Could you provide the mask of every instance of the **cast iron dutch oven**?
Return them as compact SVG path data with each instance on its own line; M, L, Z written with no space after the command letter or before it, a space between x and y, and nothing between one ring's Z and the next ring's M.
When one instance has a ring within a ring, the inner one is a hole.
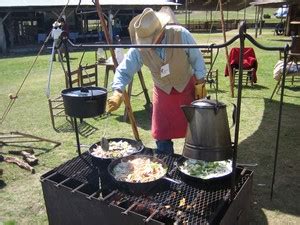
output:
M106 158L98 156L93 155L92 152L98 147L96 146L101 146L102 142L100 140L99 142L95 143L89 147L88 153L91 155L93 164L97 167L101 169L105 169L105 171L107 167L112 160L117 159L116 157L106 157ZM111 138L106 140L108 140L108 142L116 141L115 142L123 141L127 142L133 147L137 150L135 151L130 153L125 156L128 156L134 154L136 154L141 152L144 150L144 146L140 141L132 140L134 139L120 138Z
M95 117L101 115L105 112L107 96L107 91L105 88L97 87L78 87L66 89L61 92L63 99L65 111L66 115L73 117L80 118L88 118Z
M154 187L162 187L166 186L165 182L168 181L176 184L180 184L183 182L176 180L172 179L166 176L167 175L168 167L166 163L159 159L153 156L147 155L138 154L136 155L132 155L127 157L121 158L114 160L109 164L108 168L108 172L112 178L112 180L116 183L119 188L128 192L135 194L143 195L144 194L148 194L153 191ZM162 166L165 170L165 173L159 178L152 181L146 182L140 182L138 183L119 180L116 177L114 173L114 169L118 164L122 162L126 162L130 160L136 159L137 158L143 158L150 159L151 162L156 162L162 165Z

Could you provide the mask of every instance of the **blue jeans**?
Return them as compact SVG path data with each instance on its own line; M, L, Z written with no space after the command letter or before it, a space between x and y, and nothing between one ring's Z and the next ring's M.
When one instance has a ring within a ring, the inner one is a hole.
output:
M156 142L157 148L156 153L159 154L174 154L173 143L171 139L167 140L157 140Z

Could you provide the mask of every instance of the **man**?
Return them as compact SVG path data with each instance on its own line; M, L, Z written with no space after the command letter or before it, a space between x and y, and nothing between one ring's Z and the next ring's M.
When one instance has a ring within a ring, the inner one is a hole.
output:
M55 21L52 25L53 27L51 32L51 36L53 39L53 48L57 48L59 46L60 42L60 37L63 31L62 31L61 27L61 23L60 23L57 21ZM56 53L54 49L52 49L53 53L52 52L53 57L52 60L55 61L56 61Z
M61 25L62 32L61 37L62 41L66 42L69 36L69 27L64 18L62 16L59 20L59 21ZM60 47L60 50L62 58L65 58L66 57L65 53L66 55L66 50L64 45L63 43Z
M193 48L155 48L147 49L143 48L139 49L131 47L121 64L117 67L112 86L114 91L112 96L108 100L108 112L118 109L122 101L122 92L132 79L134 74L145 64L150 69L154 83L153 94L152 135L156 141L158 154L173 154L174 152L172 139L185 137L187 125L186 119L182 111L180 106L190 104L193 100L201 98L206 95L205 82L204 78L206 73L205 63L199 49ZM129 31L132 42L139 44L150 44L154 43L169 44L195 44L195 41L186 29L178 25L170 24L175 22L175 17L169 8L163 7L159 12L155 12L151 8L147 8L139 15L133 18L129 25Z

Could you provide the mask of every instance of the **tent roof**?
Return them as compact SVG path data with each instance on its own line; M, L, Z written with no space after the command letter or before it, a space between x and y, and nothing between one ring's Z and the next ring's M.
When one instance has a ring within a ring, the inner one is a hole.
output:
M261 6L265 8L274 8L281 7L283 5L287 4L287 1L285 0L257 0L254 2L249 3L254 6Z
M35 7L52 6L50 7L57 6L63 6L67 4L68 0L14 0L1 0L0 3L0 8L3 7ZM122 1L114 0L102 0L98 2L103 6L121 6L119 5L126 6L153 6L158 5L156 6L167 5L171 6L174 5L179 5L169 0L153 0L149 1L135 0L120 0ZM81 0L81 5L84 6L91 6L95 4L90 0ZM67 5L72 6L76 6L79 4L80 0L69 0L69 4Z
M250 3L251 5L256 6L260 6L266 8L277 8L282 6L283 5L289 5L296 4L300 4L300 1L298 0L257 0L255 1Z
M189 10L194 10L205 11L216 10L216 7L218 3L218 0L194 0L189 3L188 2L188 6ZM223 10L226 11L238 11L247 7L248 7L253 0L223 0ZM184 6L185 3L183 2L186 0L181 0L183 1L178 1Z

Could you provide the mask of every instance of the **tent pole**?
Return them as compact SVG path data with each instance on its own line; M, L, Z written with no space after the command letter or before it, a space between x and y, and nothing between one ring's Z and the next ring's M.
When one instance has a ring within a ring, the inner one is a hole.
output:
M255 6L255 38L257 38L258 30L258 6Z
M234 97L234 80L231 68L230 67L229 57L227 45L225 48L225 52L229 74L230 85L231 97ZM225 28L223 8L222 4L222 0L219 0L220 9L221 17L221 21L222 31L223 35L224 43L226 43L226 35Z
M137 128L136 122L133 114L129 98L128 94L126 90L124 90L123 93L124 102L126 109L127 110L129 119L131 124L132 130L136 140L140 140L139 135ZM97 13L101 23L101 25L103 29L107 43L108 44L112 44L112 40L110 38L109 34L108 29L105 23L102 9L99 3L99 0L97 0L95 1ZM114 65L115 68L117 68L118 64L116 57L115 52L113 48L109 48L111 53L111 55Z

